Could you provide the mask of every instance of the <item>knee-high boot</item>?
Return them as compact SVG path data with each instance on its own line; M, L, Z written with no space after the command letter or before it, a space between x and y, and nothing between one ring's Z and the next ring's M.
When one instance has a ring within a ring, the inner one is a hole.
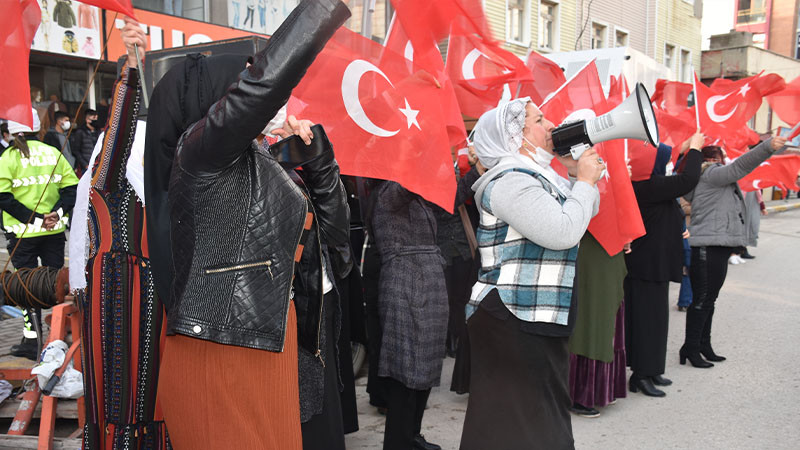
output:
M710 339L713 316L714 316L715 308L713 307L709 309L708 316L705 322L700 340L700 352L707 360L717 362L724 361L726 358L715 353L711 345Z
M685 341L679 352L680 362L683 366L688 358L694 367L707 368L714 366L703 359L700 353L701 348L700 344L705 324L709 315L709 311L705 309L700 308L693 304L688 308L686 316Z

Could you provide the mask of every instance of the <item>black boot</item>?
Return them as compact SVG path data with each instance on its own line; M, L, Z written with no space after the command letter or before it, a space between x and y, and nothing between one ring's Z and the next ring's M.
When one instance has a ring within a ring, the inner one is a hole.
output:
M629 387L630 391L635 393L641 390L646 396L657 397L663 397L667 394L654 386L650 377L643 377L633 373L629 381Z
M726 360L725 356L717 355L714 351L710 342L710 335L715 308L711 308L709 312L708 317L703 328L700 343L700 352L708 361L719 362Z
M708 310L700 309L694 304L688 308L686 318L685 341L679 352L680 362L681 365L685 364L687 358L694 367L703 368L710 368L714 365L704 360L700 354L700 341L704 325L708 316Z
M38 358L38 346L37 339L30 339L23 337L20 343L12 346L9 353L13 356L21 357L36 361Z
M661 375L656 375L651 377L650 377L654 385L659 386L668 386L672 384L671 380L666 378Z

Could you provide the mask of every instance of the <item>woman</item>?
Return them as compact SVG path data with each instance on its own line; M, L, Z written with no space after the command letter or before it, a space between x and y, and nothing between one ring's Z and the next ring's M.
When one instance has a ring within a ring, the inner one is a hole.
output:
M475 126L475 149L481 164L489 170L473 186L480 215L478 238L482 265L467 308L467 324L471 349L470 395L461 441L461 449L514 448L574 448L569 411L571 404L568 385L569 357L567 342L576 318L573 287L578 244L599 205L599 194L595 185L606 166L593 149L587 150L578 161L562 157L557 158L577 180L572 182L560 177L549 164L555 157L550 134L553 126L527 97L506 103L484 114Z
M338 397L338 380L330 377L336 332L330 333L336 305L331 281L333 276L326 248L348 242L348 210L333 151L320 127L312 133L309 124L290 117L280 136L299 135L305 144L301 190L277 161L252 143L287 100L318 53L349 14L347 7L337 0L303 0L244 71L247 58L229 56L191 57L171 69L155 88L150 104L147 135L149 158L148 209L155 198L157 209L148 210L149 228L156 230L170 229L168 242L173 270L156 274L168 288L168 327L159 385L164 414L175 448L317 448L316 440L328 439L328 448L344 448L340 409L324 400ZM322 416L312 428L325 431L314 437L302 432L300 422L302 414ZM298 364L302 373L305 359L298 361L298 351L310 353L314 368L298 387ZM168 191L164 189L164 174L169 174Z
M584 417L596 417L600 415L599 407L604 407L625 396L626 363L623 295L623 281L627 273L623 250L611 257L591 233L587 231L581 239L576 266L578 315L574 332L569 341L570 359L570 396L572 400L571 412Z
M91 158L92 170L84 174L79 184L79 196L70 235L71 286L83 314L82 339L86 418L83 439L85 449L121 449L127 446L155 449L171 448L157 397L157 384L166 328L163 306L154 288L144 223L144 203L142 158L144 147L145 123L136 119L139 106L139 76L134 45L144 48L147 39L137 22L125 17L122 39L128 52L128 59L113 90L110 121Z
M40 259L42 266L61 268L64 263L65 229L68 220L66 216L73 208L78 180L71 168L58 149L38 141L36 135L40 131L41 125L36 109L32 109L33 128L10 120L7 126L14 143L0 155L0 208L2 212L2 222L7 240L7 248L11 262L16 269L38 267ZM45 338L39 335L41 328L41 308L23 309L24 325L22 342L11 348L11 354L35 360L39 357L38 340Z
M646 396L662 397L667 394L654 386L668 386L672 382L664 377L668 331L669 305L668 294L670 281L680 282L682 269L681 246L683 218L677 199L691 191L697 183L700 175L701 156L699 151L704 139L703 134L697 133L682 147L681 154L689 148L679 173L667 177L665 168L670 159L672 148L663 144L659 145L656 160L649 179L632 182L646 231L645 235L631 242L631 254L626 255L628 274L625 280L626 330L626 345L628 364L633 371L628 384L631 392L643 392Z
M689 241L692 248L692 258L690 272L693 295L693 301L687 312L685 334L685 341L679 352L680 362L684 365L687 359L694 367L709 368L714 365L708 361L719 362L726 359L715 353L711 344L711 332L716 300L726 277L728 259L734 248L745 244L747 236L744 217L745 211L744 199L737 181L748 174L785 145L786 138L777 137L764 141L729 164L723 165L724 155L719 146L707 146L702 149L703 157L702 174L696 188L686 197L692 204L691 220Z

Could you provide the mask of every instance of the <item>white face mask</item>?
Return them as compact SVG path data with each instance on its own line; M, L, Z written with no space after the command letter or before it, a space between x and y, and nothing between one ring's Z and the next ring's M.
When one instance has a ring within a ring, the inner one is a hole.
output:
M536 150L533 152L525 148L526 152L530 155L534 162L543 167L549 167L552 160L554 159L555 155L538 146L535 145L523 136L523 140Z
M70 129L71 123L68 121L64 121L61 126L64 131L65 129L65 131Z

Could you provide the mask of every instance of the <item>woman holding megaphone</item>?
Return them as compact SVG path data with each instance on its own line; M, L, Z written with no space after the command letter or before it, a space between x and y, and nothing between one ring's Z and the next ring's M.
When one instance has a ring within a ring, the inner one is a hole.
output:
M467 325L471 350L471 368L470 395L461 442L461 449L514 448L570 448L574 446L569 411L571 404L568 381L569 363L568 340L576 319L573 291L578 244L599 206L599 194L595 185L606 166L593 149L588 149L576 162L571 156L559 157L554 153L551 133L554 126L527 97L506 103L484 114L475 125L475 150L481 164L489 170L473 186L481 221L477 232L482 265L467 308ZM560 177L550 165L555 157L569 170L571 180Z

